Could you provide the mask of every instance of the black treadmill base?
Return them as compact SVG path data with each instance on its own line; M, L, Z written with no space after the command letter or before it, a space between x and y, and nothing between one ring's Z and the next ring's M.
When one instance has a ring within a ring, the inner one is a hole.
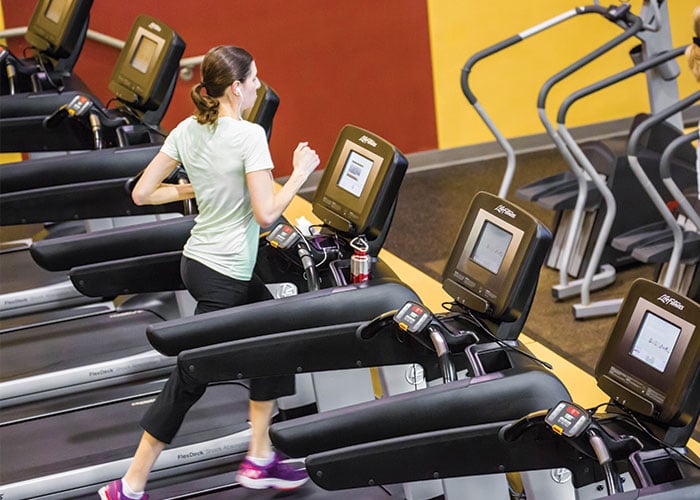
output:
M151 498L162 500L204 499L208 500L263 499L286 498L294 499L343 500L383 500L404 498L402 485L393 485L334 491L326 491L310 481L296 490L286 491L270 489L262 490L254 490L243 488L235 483L235 474L239 461L232 461L230 457L218 461L209 468L182 474L165 479L153 479L149 482L147 490ZM71 492L71 498L77 500L94 500L99 486L90 486ZM60 497L43 497L47 500Z

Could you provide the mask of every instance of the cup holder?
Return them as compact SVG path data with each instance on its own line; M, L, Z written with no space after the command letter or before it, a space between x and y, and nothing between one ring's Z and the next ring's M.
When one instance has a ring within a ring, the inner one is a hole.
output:
M158 144L162 142L162 137L158 136L152 132L149 128L141 125L125 125L117 129L118 142L121 147L145 144Z
M646 459L642 461L642 465L647 472L649 480L652 484L656 485L678 480L684 478L679 468L677 462L672 458L667 456L665 457L657 457L650 459Z
M509 356L505 349L497 348L476 353L476 358L484 373L485 374L502 371L512 368L512 364Z

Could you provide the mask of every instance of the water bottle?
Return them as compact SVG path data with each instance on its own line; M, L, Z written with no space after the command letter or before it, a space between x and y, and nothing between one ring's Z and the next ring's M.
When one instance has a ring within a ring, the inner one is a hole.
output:
M370 279L370 257L368 253L369 247L364 235L361 235L351 240L350 245L354 252L350 259L350 271L352 283L359 283L364 282Z

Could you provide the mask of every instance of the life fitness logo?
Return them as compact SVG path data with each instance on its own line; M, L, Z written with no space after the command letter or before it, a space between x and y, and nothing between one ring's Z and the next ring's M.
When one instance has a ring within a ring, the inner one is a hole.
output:
M663 303L675 308L679 310L684 310L684 306L681 302L666 294L662 294L657 300Z
M503 215L507 216L513 219L516 219L516 215L513 211L506 207L502 205L498 205L494 210L499 213Z
M369 145L373 147L377 147L377 143L372 139L371 138L366 136L365 134L358 139L359 142Z

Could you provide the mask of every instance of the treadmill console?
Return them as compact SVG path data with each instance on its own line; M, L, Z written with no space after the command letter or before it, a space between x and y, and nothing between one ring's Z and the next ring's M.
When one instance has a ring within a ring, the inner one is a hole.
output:
M633 411L651 418L661 424L673 426L685 426L697 417L700 406L700 333L697 328L700 323L700 305L686 297L673 292L654 282L638 278L633 284L624 301L595 372L598 386L616 402Z
M185 48L185 44L178 34L166 25L149 16L140 15L135 22L125 45L120 54L110 79L109 88L120 100L141 111L157 110L170 97L172 84L178 73L180 60Z
M79 50L88 20L93 0L39 0L29 24L25 36L28 43L38 51L54 59L69 57L75 50Z
M374 240L381 234L387 220L391 217L400 186L408 164L406 158L392 145L380 137L358 127L346 125L340 133L313 200L312 212L328 226L349 236L365 235L368 240Z
M539 271L552 239L550 231L541 223L527 212L505 200L485 192L479 192L474 197L443 273L443 289L458 302L469 309L498 321L513 321L519 317L536 285Z

